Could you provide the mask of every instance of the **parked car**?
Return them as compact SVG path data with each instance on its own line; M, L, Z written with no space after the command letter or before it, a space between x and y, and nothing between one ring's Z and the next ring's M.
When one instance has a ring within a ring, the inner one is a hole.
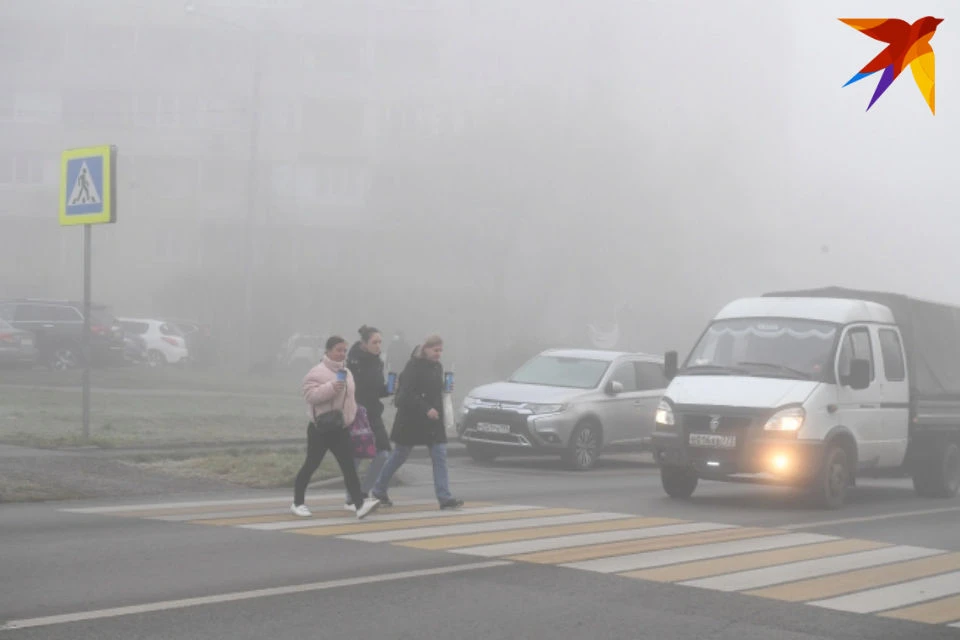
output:
M165 319L167 323L177 328L185 337L191 364L203 367L214 366L217 361L217 348L212 329L210 325L194 321Z
M148 319L120 318L120 323L126 333L142 337L146 344L147 352L147 364L154 367L168 365L185 364L189 357L189 352L185 338L178 328L171 324L160 320Z
M18 329L33 333L41 362L56 370L66 370L76 368L84 364L82 344L84 318L82 302L33 299L0 300L0 317ZM124 360L124 337L122 329L106 305L91 304L90 335L91 364L103 366L121 365Z
M324 351L324 337L320 335L295 333L287 340L281 348L278 358L281 368L300 374L304 374L321 361Z
M125 362L130 365L139 365L148 362L148 351L145 339L139 335L135 335L125 332L125 348L124 352Z
M38 353L32 333L12 326L7 321L0 319L0 366L32 367L38 361Z
M592 468L602 450L619 445L642 446L649 442L654 426L655 413L667 383L664 373L662 358L645 354L591 350L546 350L525 363L507 381L481 386L470 391L458 416L458 435L476 461L492 460L500 453L510 451L560 454L570 467L580 470Z

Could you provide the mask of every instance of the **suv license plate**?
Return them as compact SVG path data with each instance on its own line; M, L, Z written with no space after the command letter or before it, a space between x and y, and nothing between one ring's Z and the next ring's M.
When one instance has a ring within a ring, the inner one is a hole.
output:
M476 430L482 432L505 434L510 433L511 430L509 425L485 423L481 422L476 425Z
M732 449L736 448L736 435L730 435L706 434L696 433L689 434L689 444L693 447L724 449Z

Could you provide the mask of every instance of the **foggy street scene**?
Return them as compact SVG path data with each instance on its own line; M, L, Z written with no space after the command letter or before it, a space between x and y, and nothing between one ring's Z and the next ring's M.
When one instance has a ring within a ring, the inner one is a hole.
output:
M852 640L960 638L960 224L954 160L960 144L960 12L947 0L723 0L528 0L3 0L0 14L0 639L418 638L448 639Z

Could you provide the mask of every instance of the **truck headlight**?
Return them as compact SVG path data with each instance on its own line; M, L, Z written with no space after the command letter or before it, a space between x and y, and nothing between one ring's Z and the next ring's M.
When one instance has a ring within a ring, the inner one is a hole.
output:
M768 420L764 426L765 431L797 433L803 425L805 417L805 410L801 407L791 407L777 412Z
M655 415L655 421L658 427L671 427L675 425L675 418L673 410L670 404L667 401L663 400L658 405Z
M535 415L549 414L562 412L565 408L565 404L537 404L531 403L523 406L530 411Z

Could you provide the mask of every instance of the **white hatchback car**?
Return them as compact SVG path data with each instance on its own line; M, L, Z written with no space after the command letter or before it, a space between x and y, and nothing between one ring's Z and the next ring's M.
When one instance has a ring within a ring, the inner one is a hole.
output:
M159 320L145 319L120 318L119 321L125 332L141 336L146 343L148 364L154 367L169 364L185 364L189 357L189 353L184 336L176 326Z

